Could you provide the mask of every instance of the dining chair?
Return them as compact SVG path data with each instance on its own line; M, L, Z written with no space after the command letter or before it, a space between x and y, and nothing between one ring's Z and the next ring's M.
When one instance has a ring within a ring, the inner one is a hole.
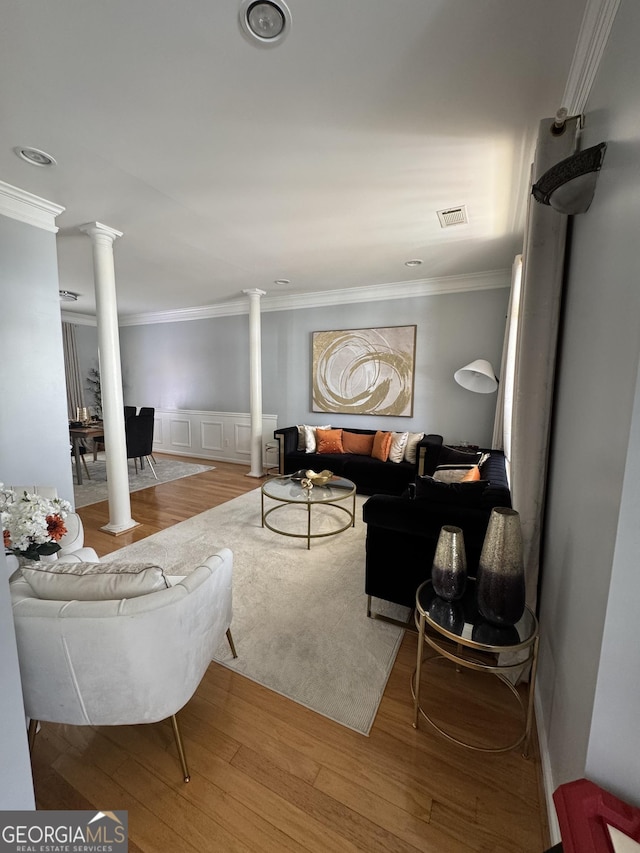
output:
M125 427L127 451L127 459L134 459L136 474L138 471L138 459L141 464L141 470L144 466L143 460L146 459L156 479L158 478L151 460L152 454L154 423L154 418L146 415L139 414L127 419L125 423Z
M93 460L97 461L97 453L100 451L105 450L104 435L98 435L93 438ZM136 406L124 406L124 413L125 425L128 418L136 414Z

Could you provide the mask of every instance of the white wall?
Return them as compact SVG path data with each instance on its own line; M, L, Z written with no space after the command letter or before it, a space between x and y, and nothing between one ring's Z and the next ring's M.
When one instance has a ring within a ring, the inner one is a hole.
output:
M632 0L622 0L587 108L582 148L607 140L608 147L591 210L574 218L558 374L541 591L541 644L539 690L554 787L585 775L640 806L640 693L629 684L637 684L640 667L640 645L637 640L637 604L640 599L640 572L638 568L638 488L640 465L636 434L639 430L637 374L640 351L640 258L638 250L638 224L640 220L640 87L638 83L637 47L640 36L640 6Z

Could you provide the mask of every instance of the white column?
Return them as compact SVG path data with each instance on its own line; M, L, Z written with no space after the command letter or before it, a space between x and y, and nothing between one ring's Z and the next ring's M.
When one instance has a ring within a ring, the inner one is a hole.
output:
M123 412L123 398L114 264L113 243L122 233L98 222L81 225L80 230L89 235L92 241L100 374L102 398L109 511L109 523L102 528L106 532L116 535L137 526L131 515L125 430Z
M263 464L262 405L261 354L261 328L260 297L266 294L264 290L256 289L242 291L249 297L249 324L250 338L249 342L250 356L250 410L251 432L251 469L247 476L256 477L264 477Z

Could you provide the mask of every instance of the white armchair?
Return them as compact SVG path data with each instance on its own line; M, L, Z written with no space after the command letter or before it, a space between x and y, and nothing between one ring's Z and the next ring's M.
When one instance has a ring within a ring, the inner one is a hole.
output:
M151 723L170 717L185 781L190 779L176 715L193 695L225 634L236 657L230 630L232 614L232 552L223 547L185 578L176 578L174 586L134 597L103 600L58 600L36 596L29 581L17 575L10 585L25 709L30 721L28 738L33 749L38 721L97 726Z

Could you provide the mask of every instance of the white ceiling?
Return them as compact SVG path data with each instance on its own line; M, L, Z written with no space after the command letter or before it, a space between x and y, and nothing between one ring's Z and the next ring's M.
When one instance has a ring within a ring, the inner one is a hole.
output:
M238 27L239 0L3 0L0 21L0 179L65 207L57 220L60 287L81 293L77 303L64 309L89 314L95 311L90 240L77 226L95 220L125 233L115 244L118 307L121 315L212 305L240 297L244 288L261 288L271 295L298 294L462 275L509 268L521 244L530 165L539 118L554 115L562 101L586 0L293 0L287 0L294 21L286 40L268 49L248 43ZM13 146L34 146L54 156L58 166L44 170L17 158ZM442 230L436 211L465 203L470 223ZM418 269L403 265L412 257L424 260ZM290 279L290 286L274 285L278 278Z

